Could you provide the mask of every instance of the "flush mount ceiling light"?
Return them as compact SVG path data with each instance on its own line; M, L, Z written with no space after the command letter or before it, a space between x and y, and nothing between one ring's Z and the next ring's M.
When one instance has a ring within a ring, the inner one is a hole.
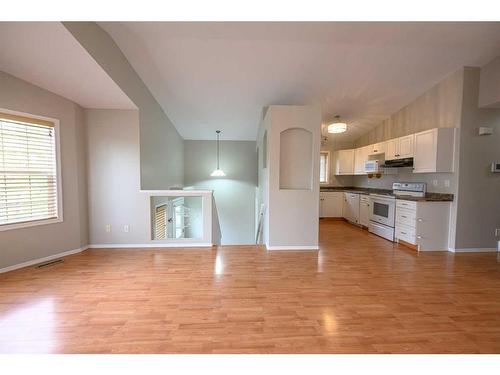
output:
M211 174L212 177L221 177L225 176L224 170L220 169L219 162L219 136L221 132L222 131L218 130L216 131L216 135L217 159L217 163L216 168Z
M347 125L346 123L341 121L339 115L337 115L335 116L335 120L332 124L328 125L328 132L336 134L337 133L342 133L346 131L347 129Z

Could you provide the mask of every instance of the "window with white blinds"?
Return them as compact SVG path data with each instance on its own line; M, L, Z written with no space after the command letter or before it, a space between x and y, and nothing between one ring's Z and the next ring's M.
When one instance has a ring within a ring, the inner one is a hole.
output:
M328 152L321 152L320 155L320 183L328 183L329 167L329 157L330 153Z
M4 113L0 113L0 229L6 229L14 225L18 227L24 224L44 223L45 220L57 219L59 215L58 182L58 172L56 156L56 125L49 121Z

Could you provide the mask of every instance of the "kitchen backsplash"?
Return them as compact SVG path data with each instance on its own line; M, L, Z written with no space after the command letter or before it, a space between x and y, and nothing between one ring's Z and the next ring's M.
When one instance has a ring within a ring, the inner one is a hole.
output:
M393 182L425 182L427 185L427 192L448 193L456 194L456 175L453 173L423 173L415 174L411 172L411 169L400 168L398 170L398 174L392 175L384 175L380 178L369 178L366 176L353 176L353 186L387 189L392 189ZM449 186L445 186L447 181L449 182Z

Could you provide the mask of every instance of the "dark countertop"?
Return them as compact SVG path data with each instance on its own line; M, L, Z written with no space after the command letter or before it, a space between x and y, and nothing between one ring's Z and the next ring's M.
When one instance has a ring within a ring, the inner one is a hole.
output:
M397 196L393 194L392 190L386 189L367 188L361 187L344 187L340 186L332 187L325 186L320 188L320 192L333 192L337 191L342 192L348 192L362 194L366 195L373 194L384 195L396 197L396 199L404 200L417 201L427 201L444 202L453 201L455 195L444 193L437 193L427 192L425 197L421 197L405 196L399 195Z

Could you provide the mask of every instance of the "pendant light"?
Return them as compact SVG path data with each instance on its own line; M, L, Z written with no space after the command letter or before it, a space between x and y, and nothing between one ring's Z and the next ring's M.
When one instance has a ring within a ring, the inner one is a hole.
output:
M347 124L344 122L340 120L340 116L338 115L335 116L335 120L332 124L328 125L328 132L331 133L342 133L346 131L347 129Z
M221 168L220 170L219 159L219 136L221 132L222 131L218 130L216 132L216 136L217 158L217 164L216 168L211 174L212 177L222 177L226 176L223 170Z

